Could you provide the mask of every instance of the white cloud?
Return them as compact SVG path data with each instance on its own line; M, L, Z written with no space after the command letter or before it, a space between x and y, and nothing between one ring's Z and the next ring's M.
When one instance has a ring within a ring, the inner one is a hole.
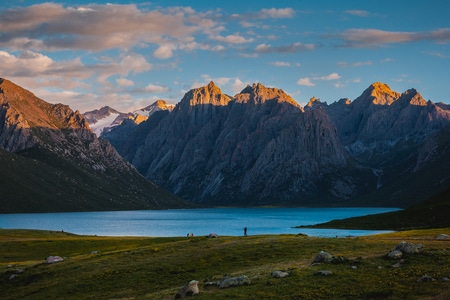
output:
M329 80L336 80L341 78L341 76L337 73L332 73L330 74L325 76L317 77L313 78L315 79L328 81Z
M277 67L290 67L291 65L291 63L282 61L274 61L276 62L271 62L270 64Z
M259 13L259 18L291 18L294 16L295 12L292 8L282 8L280 9L273 8L269 9L262 9Z
M351 15L357 16L364 17L369 15L369 12L365 10L345 10L344 12Z
M175 7L165 9L151 10L139 9L135 4L125 5L106 4L108 5L92 4L81 7L65 7L61 4L47 3L43 3L25 7L18 7L0 12L0 27L2 31L2 36L0 40L0 47L15 49L49 50L80 49L95 51L124 48L128 49L137 46L141 47L147 44L160 44L167 38L177 42L188 36L201 33L208 34L217 30L218 24L213 18L213 12L199 13L190 8Z
M168 59L172 57L173 56L172 47L173 46L166 45L162 45L157 49L155 50L153 54L156 58L163 59Z
M257 53L294 53L304 51L316 50L317 46L313 44L305 44L298 42L296 42L296 43L278 46L271 46L273 45L263 43L256 46L255 51Z
M311 79L307 77L303 78L302 78L297 81L298 86L299 85L312 87L316 85L315 83L311 82Z
M120 86L126 87L133 86L134 86L135 83L131 80L124 78L120 78L116 79L117 84Z
M373 64L372 61L368 61L354 62L350 62L340 61L342 62L338 62L337 65L343 67L358 67L371 65Z
M209 37L214 40L231 44L240 44L252 42L255 40L252 38L247 39L241 36L236 34L231 34L233 35L221 36L220 35L214 36Z
M368 47L377 47L392 43L400 43L424 41L426 40L438 43L450 43L450 28L442 28L430 31L414 32L405 32L387 31L376 29L350 29L343 32L340 35L344 42L344 46L349 47L361 48Z
M167 92L171 90L167 87L152 84L148 84L143 90L145 92L152 93L156 93Z

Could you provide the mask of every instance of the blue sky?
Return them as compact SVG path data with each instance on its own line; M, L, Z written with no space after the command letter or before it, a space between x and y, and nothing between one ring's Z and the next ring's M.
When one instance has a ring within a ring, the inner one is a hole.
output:
M161 98L175 105L187 90L207 84L212 79L226 94L235 95L248 84L259 82L267 86L281 88L303 106L313 96L330 103L346 97L353 100L373 82L380 81L388 84L395 91L401 92L414 87L429 101L450 103L449 83L450 73L450 0L423 1L300 1L125 1L98 2L77 0L48 2L23 0L3 3L0 9L0 77L8 79L32 91L41 98L53 103L63 103L83 112L107 105L124 112L144 107Z

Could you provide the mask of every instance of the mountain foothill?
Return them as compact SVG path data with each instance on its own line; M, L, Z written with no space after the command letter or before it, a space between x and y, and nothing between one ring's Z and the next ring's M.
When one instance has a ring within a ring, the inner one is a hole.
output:
M450 107L446 104L427 101L414 88L399 94L382 82L373 83L354 100L342 99L329 104L314 97L303 107L281 89L266 87L260 83L249 85L234 97L226 94L214 83L190 90L174 107L161 99L142 110L123 113L108 107L80 114L61 104L50 104L3 78L0 83L0 177L5 212L140 209L156 209L201 206L289 206L375 206L408 207L450 189Z

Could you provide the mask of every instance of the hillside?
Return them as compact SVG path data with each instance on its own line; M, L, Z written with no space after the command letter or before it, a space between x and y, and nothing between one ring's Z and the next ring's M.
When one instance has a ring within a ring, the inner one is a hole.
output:
M97 138L82 115L61 104L52 105L38 98L28 91L4 79L0 79L0 161L0 171L1 213L30 212L150 209L163 209L188 205L184 201L157 187L138 173L132 166L121 158L108 141Z

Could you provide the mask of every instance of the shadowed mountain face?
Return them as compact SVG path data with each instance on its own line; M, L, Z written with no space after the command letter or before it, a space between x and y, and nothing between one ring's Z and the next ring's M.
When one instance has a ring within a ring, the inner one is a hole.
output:
M189 91L171 112L167 112L138 125L125 124L116 128L106 135L120 153L145 176L161 186L186 199L197 202L215 205L334 205L342 204L365 205L407 205L420 200L407 195L400 199L389 195L408 189L417 191L418 187L408 187L408 183L399 181L400 176L420 176L415 166L420 163L425 171L430 165L424 161L424 153L419 158L419 150L429 138L450 123L450 114L447 106L425 101L417 91L409 90L402 94L392 91L386 84L374 83L353 102L345 99L329 105L314 98L304 109L282 90L264 87L261 83L248 86L240 93L232 97L226 95L212 82L206 86ZM431 179L442 182L433 188L436 192L450 185L449 179L440 181L442 174L431 170ZM366 196L388 190L380 200Z
M185 204L175 197L160 189L137 173L135 169L120 156L108 141L97 138L82 115L78 111L74 112L68 106L60 104L52 105L38 98L31 93L4 79L0 79L0 150L0 158L3 162L0 167L0 184L2 207L0 212L69 211L133 209L178 207Z

